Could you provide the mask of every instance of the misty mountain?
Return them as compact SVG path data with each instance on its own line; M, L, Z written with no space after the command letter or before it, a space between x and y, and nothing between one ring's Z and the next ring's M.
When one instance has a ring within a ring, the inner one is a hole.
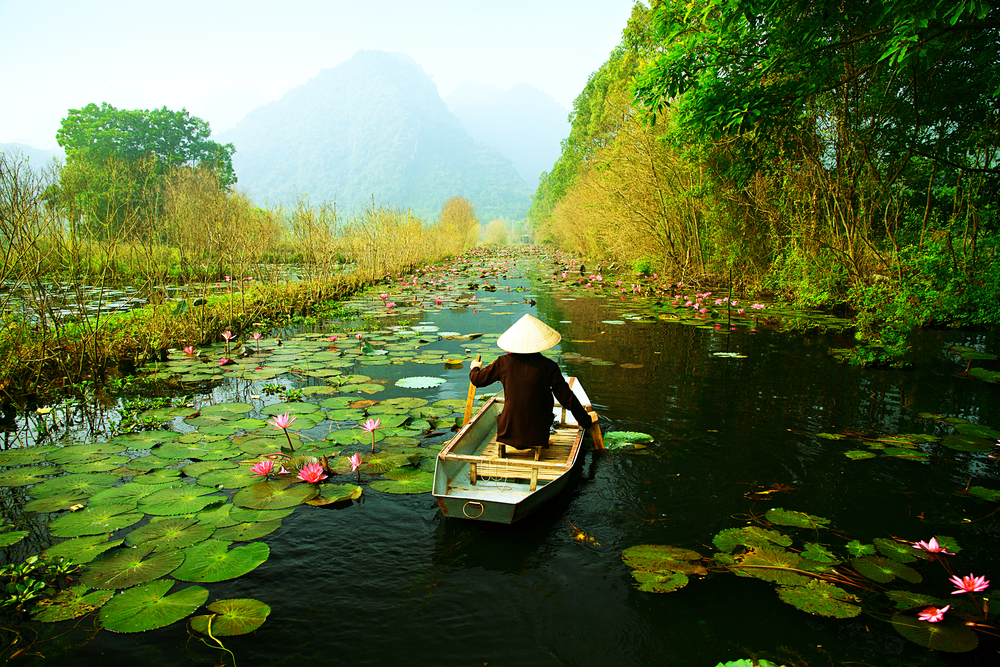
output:
M506 91L495 85L480 83L466 83L457 87L445 100L448 107L462 122L467 131L476 141L498 149L511 160L521 176L533 187L537 185L539 176L544 171L550 170L561 153L561 141L569 135L568 111L546 93L527 83L517 83Z
M426 219L437 218L444 202L452 196L464 196L476 206L477 215L483 223L497 217L523 218L530 203L531 189L501 152L474 141L443 102L432 79L408 56L377 51L359 51L351 59L321 73L277 100L253 110L231 130L219 134L219 142L232 142L236 148L233 163L239 182L258 202L292 202L299 193L307 193L312 200L334 199L342 210L371 204L373 194L376 203L407 208Z
M0 152L12 157L28 158L29 163L36 172L39 172L50 166L53 160L65 160L65 152L61 149L54 150L38 149L28 145L19 143L0 143Z

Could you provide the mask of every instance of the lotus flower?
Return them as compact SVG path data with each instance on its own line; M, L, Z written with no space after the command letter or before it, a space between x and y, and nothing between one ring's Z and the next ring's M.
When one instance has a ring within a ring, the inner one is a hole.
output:
M252 476L267 476L273 471L273 460L265 458L261 460L257 463L251 466Z
M231 361L229 358L225 357L221 357L219 361L218 365L221 366L227 365Z
M333 343L334 342L340 338L340 336L338 335L333 335L329 337L328 338L329 342Z
M188 346L183 348L183 350L186 354L191 355L195 354L196 352L195 348L192 346Z
M385 304L387 308L392 308L396 306L396 303L391 301L389 301L385 303Z
M381 428L380 419L373 419L369 418L363 424L358 425L365 433L372 433L372 452L374 455L375 447L375 437L374 430Z
M353 472L359 469L362 463L362 459L359 453L355 452L349 459L351 466L351 471Z
M937 542L936 538L932 537L928 542L920 541L913 543L912 547L919 549L924 550L930 553L941 553L947 555L956 555L948 551Z
M286 412L282 415L277 415L274 419L267 422L269 424L284 431L289 444L289 448L294 452L294 447L287 432L287 428L295 421L295 417Z
M361 341L363 337L362 333L357 333L356 335L355 333L355 338L359 341Z
M443 299L437 298L436 299L435 297L434 302L439 305L443 303Z
M953 595L960 594L964 592L969 592L969 593L982 591L987 589L990 582L984 576L976 577L972 573L964 577L951 576L949 580L959 589L952 592Z
M259 355L259 342L262 336L260 332L255 332L252 334L252 338L256 341L256 346L257 352Z
M323 474L323 466L319 463L311 463L300 468L297 478L310 483L317 483L323 479L327 479L327 475Z
M221 334L222 338L226 340L227 342L233 338L234 337L231 331L227 330Z
M760 303L754 303L750 305L751 309L760 310L765 308L765 305Z
M942 621L945 613L950 609L950 604L941 608L930 606L919 612L918 616L919 620L935 623Z

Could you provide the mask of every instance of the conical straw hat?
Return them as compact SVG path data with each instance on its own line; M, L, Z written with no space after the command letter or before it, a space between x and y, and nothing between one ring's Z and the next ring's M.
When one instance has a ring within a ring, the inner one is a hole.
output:
M523 354L540 352L548 349L558 344L561 339L561 334L531 315L527 313L498 338L497 345L507 352Z

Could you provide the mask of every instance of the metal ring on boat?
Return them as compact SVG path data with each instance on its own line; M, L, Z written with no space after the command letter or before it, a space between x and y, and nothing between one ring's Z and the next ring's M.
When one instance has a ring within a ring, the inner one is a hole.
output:
M467 501L463 507L463 514L468 518L474 518L472 519L480 518L483 514L485 510L485 506L481 503L473 501ZM479 508L479 513L474 516L469 514L468 510L467 508L471 505Z

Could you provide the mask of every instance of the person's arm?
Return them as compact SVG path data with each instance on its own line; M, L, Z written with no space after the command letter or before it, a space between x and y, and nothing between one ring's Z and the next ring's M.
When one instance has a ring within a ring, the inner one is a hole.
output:
M495 382L501 381L500 361L505 357L500 357L488 366L483 369L481 361L477 360L472 361L470 365L470 372L469 377L472 384L477 387L484 387Z
M596 413L585 409L562 375L561 371L557 369L551 382L551 388L555 396L561 405L569 409L579 424L583 429L587 429L598 420Z

